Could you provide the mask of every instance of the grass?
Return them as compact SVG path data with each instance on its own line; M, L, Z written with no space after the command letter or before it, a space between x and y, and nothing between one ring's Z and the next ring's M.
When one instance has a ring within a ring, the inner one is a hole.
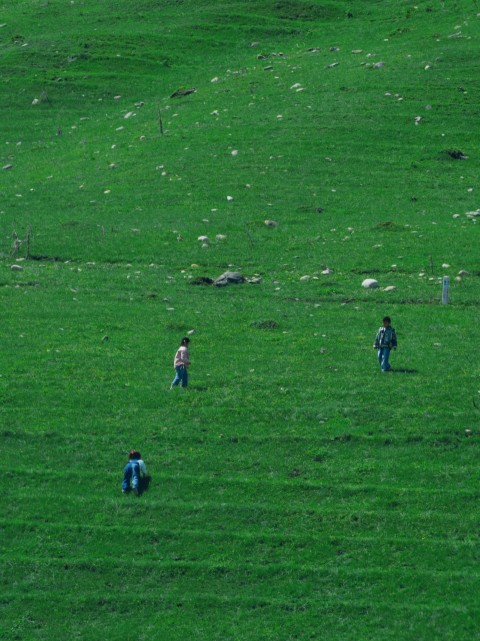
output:
M191 2L41 3L30 0L2 7L0 42L2 132L0 169L0 292L2 300L0 407L4 468L1 486L9 508L2 518L2 584L0 638L30 641L71 638L124 640L133 630L140 639L305 639L454 640L475 638L478 613L478 367L475 361L479 298L478 224L464 213L478 209L476 187L479 165L474 137L478 100L475 65L479 33L476 2L339 2ZM154 481L141 498L120 495L121 470L132 446L141 450ZM400 341L391 376L379 374L372 342L385 313L391 316ZM191 388L169 392L173 355L182 334L193 329ZM190 285L197 276L214 278L229 268L262 277L262 283L219 288ZM442 275L451 276L451 304L440 305ZM382 288L364 291L360 282L373 275ZM185 98L169 98L180 87L197 89ZM25 242L12 256L12 230ZM24 260L29 226L33 259ZM469 159L453 159L446 150L461 150ZM211 243L202 248L198 236L208 235Z

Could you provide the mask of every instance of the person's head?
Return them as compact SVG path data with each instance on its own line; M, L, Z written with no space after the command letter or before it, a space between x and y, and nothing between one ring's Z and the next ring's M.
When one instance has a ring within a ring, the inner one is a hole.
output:
M141 455L139 451L135 450L131 450L129 454L129 460L139 460L141 459Z
M388 327L391 325L391 318L389 316L385 316L383 319L383 326L387 328Z
M185 346L188 347L190 341L189 337L183 337L181 341L181 346Z

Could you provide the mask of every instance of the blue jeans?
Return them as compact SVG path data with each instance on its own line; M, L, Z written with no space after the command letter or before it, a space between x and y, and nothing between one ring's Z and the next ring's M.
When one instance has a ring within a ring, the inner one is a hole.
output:
M136 459L128 462L124 469L124 476L122 484L122 490L126 491L130 489L130 483L134 490L139 489L140 481L140 466Z
M387 371L391 369L389 362L390 348L386 347L382 348L378 348L378 360L382 371Z
M178 386L180 382L183 388L187 387L188 381L188 374L186 366L179 366L175 368L176 374L174 379L171 385L173 387Z

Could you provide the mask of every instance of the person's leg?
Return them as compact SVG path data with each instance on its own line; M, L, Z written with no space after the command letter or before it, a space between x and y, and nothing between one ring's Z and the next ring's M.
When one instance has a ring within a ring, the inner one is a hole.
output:
M132 474L132 467L130 462L125 466L124 471L124 476L122 484L122 492L126 492L129 491L130 487L130 482Z
M180 367L175 367L175 373L176 371L175 377L172 383L171 382L171 387L174 387L179 385L179 384L182 380L182 368Z
M377 353L378 359L378 360L380 367L382 367L383 355L383 349L381 348L379 348Z
M133 461L131 465L132 473L131 471L132 480L132 484L133 492L138 495L140 491L140 467L138 463L134 461Z
M182 387L185 388L187 387L188 383L188 370L186 366L183 367L182 378Z
M381 366L383 371L387 371L390 369L389 358L390 350L389 348L385 348L381 351L383 351L382 359L382 363Z

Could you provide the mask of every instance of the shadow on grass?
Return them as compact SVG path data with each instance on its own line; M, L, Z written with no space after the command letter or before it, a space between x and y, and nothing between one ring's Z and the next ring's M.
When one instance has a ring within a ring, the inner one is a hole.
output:
M147 474L145 477L141 478L140 479L138 490L139 490L138 495L139 496L148 491L151 481L151 476Z

